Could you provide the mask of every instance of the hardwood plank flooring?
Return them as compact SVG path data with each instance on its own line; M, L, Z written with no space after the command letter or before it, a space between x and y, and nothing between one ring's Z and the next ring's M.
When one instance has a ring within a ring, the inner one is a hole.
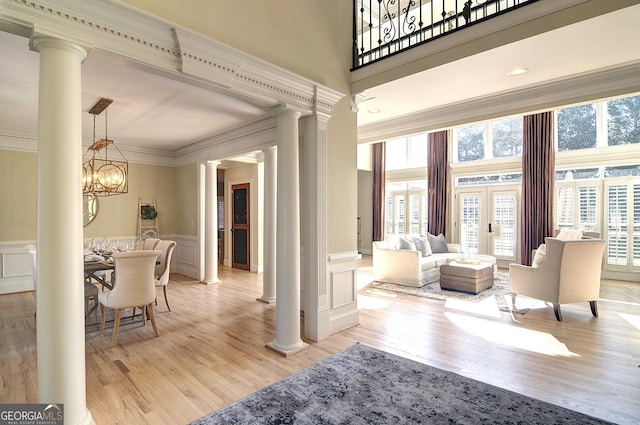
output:
M310 348L287 358L264 347L275 337L275 306L255 301L262 293L262 275L221 267L219 272L222 284L204 285L181 275L173 274L168 290L172 311L168 312L161 295L155 312L161 337L155 338L151 325L143 326L140 318L123 320L117 346L111 349L112 324L100 335L96 325L88 325L86 338L87 404L97 424L184 424L227 405L292 374L358 342L514 391L617 423L640 424L640 283L603 281L598 319L592 317L587 303L563 306L564 323L556 322L552 308L536 301L527 314L513 316L489 303L471 311L464 305L399 294L370 291L365 285L371 281L371 260L365 256L359 267L359 292L360 324L318 343L310 342ZM0 296L0 403L35 403L37 399L34 292Z

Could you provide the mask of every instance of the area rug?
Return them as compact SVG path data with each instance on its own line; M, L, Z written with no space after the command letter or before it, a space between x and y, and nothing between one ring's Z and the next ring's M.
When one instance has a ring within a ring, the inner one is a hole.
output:
M608 422L426 365L360 344L355 344L347 349L296 374L192 423L196 425L247 424L471 424L608 424Z
M490 297L494 297L501 310L508 311L509 306L504 296L509 294L509 275L505 272L498 271L494 277L494 283L492 287L482 291L476 295L457 291L445 290L441 289L439 282L425 285L421 287L413 287L382 282L374 281L365 289L388 291L428 298L442 300L452 299L470 302L481 302Z

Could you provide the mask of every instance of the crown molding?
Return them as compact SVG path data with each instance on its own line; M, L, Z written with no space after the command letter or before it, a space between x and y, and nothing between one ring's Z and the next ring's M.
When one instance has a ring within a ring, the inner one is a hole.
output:
M468 100L443 107L430 109L407 115L358 127L358 143L375 142L395 137L424 132L445 129L460 125L519 114L527 114L575 104L632 94L640 92L640 60L620 66L593 71L522 88L518 90L500 93Z
M313 81L214 40L117 1L91 0L76 1L64 0L0 0L0 30L23 32L30 28L33 35L48 35L76 43L86 49L117 56L133 66L140 66L148 71L160 73L168 77L211 86L244 96L263 106L285 105L306 115L317 112L330 112L335 104L344 94L318 84Z

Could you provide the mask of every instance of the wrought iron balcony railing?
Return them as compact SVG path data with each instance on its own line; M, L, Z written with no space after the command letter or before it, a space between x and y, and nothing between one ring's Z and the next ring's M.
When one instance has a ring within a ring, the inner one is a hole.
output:
M359 68L389 56L435 39L531 3L538 0L354 0L353 23L353 69Z

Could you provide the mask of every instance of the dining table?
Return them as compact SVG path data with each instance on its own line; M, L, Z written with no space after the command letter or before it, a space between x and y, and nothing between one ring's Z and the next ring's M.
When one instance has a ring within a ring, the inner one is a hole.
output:
M89 281L94 280L103 286L109 289L113 289L111 282L107 281L104 273L98 273L102 271L106 271L115 270L115 263L107 260L103 260L87 261L85 259L84 266L84 270L85 278L89 280Z

